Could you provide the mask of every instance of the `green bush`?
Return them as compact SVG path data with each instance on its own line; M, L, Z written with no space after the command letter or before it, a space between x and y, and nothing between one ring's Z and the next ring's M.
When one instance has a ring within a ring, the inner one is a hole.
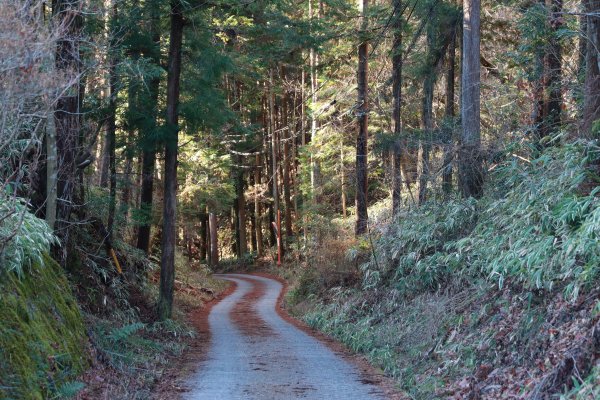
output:
M502 286L507 279L512 279L530 289L552 289L558 284L565 287L566 293L573 300L582 289L596 282L600 272L600 202L598 197L600 187L594 187L598 177L593 175L590 167L600 159L600 150L595 144L579 142L569 145L548 149L537 158L529 162L514 159L497 168L490 178L485 197L478 201L473 199L432 202L419 208L403 212L375 244L376 258L363 265L365 288L391 283L408 295L439 288L450 279L484 277L493 280ZM593 189L585 191L586 185Z
M600 273L600 249L598 245L600 234L600 202L598 196L600 187L596 187L589 193L582 193L582 186L597 179L591 175L588 166L597 161L600 155L598 147L580 142L563 148L551 148L529 164L510 163L500 171L498 178L506 181L509 189L505 195L493 200L487 205L475 230L467 237L453 246L459 255L476 270L484 272L502 286L506 278L513 278L530 288L551 290L557 283L565 283L567 296L576 298L580 289L593 283Z
M11 198L0 192L0 271L14 271L18 276L23 276L25 269L30 267L34 264L43 265L44 261L43 255L48 252L51 245L59 243L44 220L38 218L29 212L23 200Z

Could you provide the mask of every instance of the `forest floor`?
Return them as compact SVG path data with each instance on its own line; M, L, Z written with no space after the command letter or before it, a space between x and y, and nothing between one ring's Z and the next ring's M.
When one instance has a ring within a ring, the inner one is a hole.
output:
M114 315L106 318L100 318L87 314L86 318L91 340L89 351L92 365L79 379L86 387L75 397L82 400L113 399L172 399L185 390L183 384L207 351L210 340L207 319L210 309L233 290L232 286L221 280L213 279L207 268L197 263L188 263L180 258L176 282L173 320L163 323L155 321L155 315L152 305L155 301L158 278L156 274L151 274L149 287L130 297L130 306L136 311L137 317L131 317L129 322L124 321L123 317Z

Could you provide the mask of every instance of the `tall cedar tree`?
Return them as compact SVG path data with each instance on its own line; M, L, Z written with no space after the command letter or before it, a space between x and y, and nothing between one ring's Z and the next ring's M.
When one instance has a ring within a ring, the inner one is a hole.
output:
M393 30L394 38L392 52L393 78L393 113L392 111L394 134L395 140L393 154L393 175L392 206L394 215L397 213L401 205L401 199L402 177L401 170L402 154L403 150L401 137L402 133L402 120L401 116L402 106L402 43L403 35L402 30L403 26L402 15L402 0L392 0L394 16Z
M109 106L106 127L106 144L108 151L109 169L109 205L107 226L108 232L108 243L112 243L115 217L117 188L116 169L116 121L117 105L118 87L116 66L118 61L117 58L117 34L118 6L116 1L113 1L109 33L110 37L109 60L108 72L109 74Z
M463 197L481 197L483 192L483 180L480 153L480 30L480 0L463 0L463 56L461 113L462 121L462 132L459 153L459 186Z
M358 87L357 119L358 125L358 132L356 146L356 196L357 218L355 232L357 236L366 233L368 222L367 198L368 194L368 166L367 162L368 142L368 97L367 93L368 89L368 52L369 42L367 36L367 32L368 22L367 18L368 6L368 0L359 0L360 18L360 42L358 50L358 71L357 75Z
M583 135L589 138L595 137L597 139L600 133L600 129L597 125L600 118L600 51L600 21L600 0L585 0L586 22L587 35L586 64L585 95L582 131Z
M184 23L182 5L179 0L172 0L170 4L171 8L171 21L168 60L167 93L167 103L166 122L169 133L165 146L164 194L163 213L163 227L162 231L160 289L158 307L158 315L161 320L165 320L171 317L172 311L175 271L176 222L177 188L178 124L178 111L180 88L180 79L182 59L182 47Z
M56 232L61 238L65 252L68 247L69 240L68 233L68 224L75 201L78 186L76 161L80 140L80 124L81 87L79 83L59 98L56 108L55 118L57 154L57 215ZM82 2L75 0L55 0L52 4L52 12L62 26L66 26L63 36L58 39L55 62L57 70L62 71L66 74L72 74L79 82L81 71L81 61L79 45L83 21L81 13ZM66 252L59 256L62 263L66 263Z
M151 78L149 86L149 101L148 106L150 113L149 117L150 121L148 132L141 133L146 137L142 141L142 170L140 196L140 201L141 207L145 214L146 218L138 229L137 248L147 253L149 252L150 245L151 223L154 182L154 175L156 163L156 145L153 134L157 124L158 104L160 77L157 75ZM155 65L160 65L160 33L158 4L150 2L150 16L151 20L150 25L151 30L150 34L153 47L148 53Z

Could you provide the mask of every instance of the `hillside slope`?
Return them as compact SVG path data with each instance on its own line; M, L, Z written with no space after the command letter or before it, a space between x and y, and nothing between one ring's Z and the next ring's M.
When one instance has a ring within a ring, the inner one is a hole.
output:
M88 356L86 350L87 337L81 313L74 298L64 272L56 262L46 255L41 263L35 261L23 276L19 276L14 272L0 271L0 352L0 398L11 399L43 399L60 397L76 393L83 385L74 381L88 364Z
M543 399L569 392L572 398L598 398L600 388L598 373L600 299L597 285L600 268L600 204L594 166L599 158L599 148L590 142L549 149L531 162L509 157L495 168L489 180L485 198L478 200L432 201L428 204L402 212L392 223L383 224L367 238L340 253L340 239L326 240L309 262L288 298L292 310L311 325L341 340L354 350L368 355L371 360L393 376L410 396L417 399L446 398L522 398Z

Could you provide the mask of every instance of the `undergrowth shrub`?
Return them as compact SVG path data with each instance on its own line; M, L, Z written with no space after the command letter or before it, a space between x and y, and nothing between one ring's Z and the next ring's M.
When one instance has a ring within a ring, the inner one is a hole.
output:
M13 271L20 277L34 264L39 266L44 264L44 254L48 252L51 245L59 243L44 220L38 218L28 211L25 203L22 199L15 202L7 201L4 195L0 193L0 215L4 216L0 220L0 270Z
M333 287L350 287L356 285L361 279L356 258L348 256L348 249L355 249L360 247L357 241L352 238L327 239L327 246L320 247L316 250L311 252L306 263L301 270L298 282L288 296L288 300L292 303L295 304L312 295L317 294L323 294L329 289Z
M528 288L553 289L556 284L566 284L566 295L572 299L576 298L581 289L589 286L595 281L600 271L600 248L597 243L600 236L600 186L587 193L582 193L581 188L583 184L590 181L598 183L598 177L590 175L589 165L600 158L600 147L586 143L576 143L562 148L551 148L529 163L509 162L498 171L496 180L503 180L508 189L505 195L489 200L474 231L462 240L452 244L449 248L458 254L461 261L468 264L474 270L484 272L502 286L507 277L514 278Z
M443 203L431 202L417 209L404 210L397 217L398 222L390 225L375 245L374 254L370 261L362 266L365 275L363 283L366 289L380 285L382 281L392 280L403 291L419 292L425 289L434 289L447 280L449 275L458 267L455 258L449 257L446 249L447 243L462 237L470 232L477 220L477 202L473 199L466 200L454 200Z
M600 186L586 193L581 189L584 184L598 179L588 167L600 158L600 149L594 144L579 142L573 144L548 149L537 158L527 162L516 159L507 162L495 170L488 183L487 195L479 201L473 199L439 202L433 201L421 207L404 211L375 243L374 257L362 266L364 274L363 285L367 289L392 283L406 295L416 294L426 290L435 290L445 285L451 279L469 279L485 277L498 283L500 288L509 277L529 289L552 289L558 284L564 287L567 295L572 299L576 298L581 289L591 286L598 277L600 270L600 248L597 243L600 236Z
M157 370L163 369L170 356L180 356L185 348L184 338L192 338L196 335L193 330L185 324L172 320L147 324L141 322L123 323L98 318L88 315L93 327L91 337L94 346L106 363L117 370L126 373L135 373L143 379L153 379L157 374ZM138 373L141 369L145 373Z

